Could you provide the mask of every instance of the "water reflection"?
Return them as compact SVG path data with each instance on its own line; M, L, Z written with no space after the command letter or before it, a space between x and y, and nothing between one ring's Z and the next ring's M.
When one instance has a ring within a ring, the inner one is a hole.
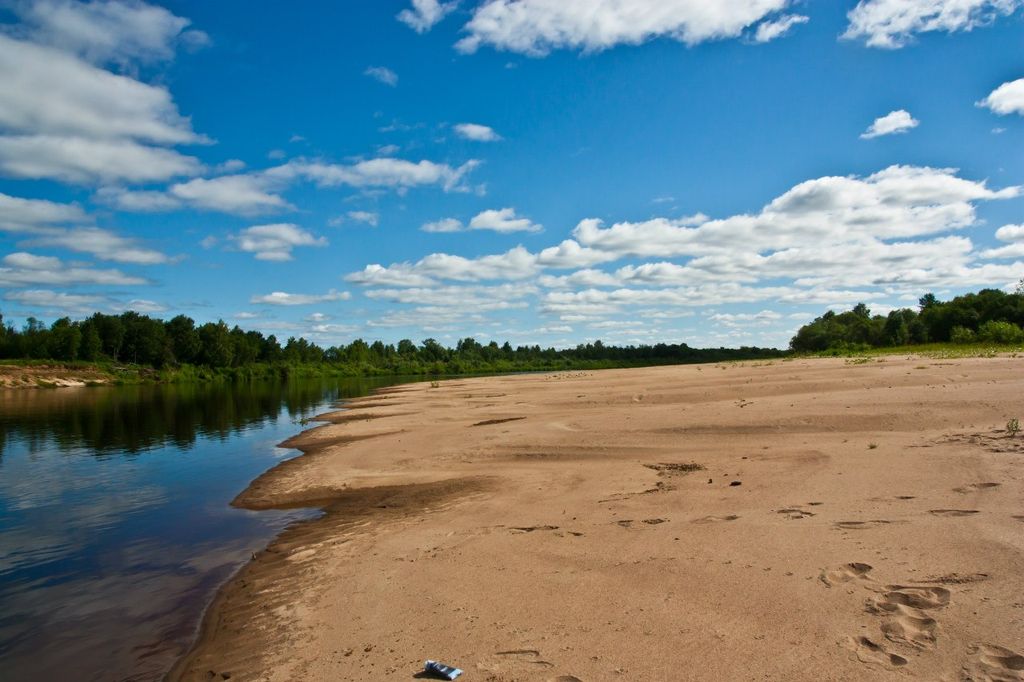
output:
M4 680L34 679L41 675L80 680L158 679L188 644L202 608L217 586L286 524L314 513L307 510L251 513L226 505L252 478L292 453L274 446L301 428L296 422L325 409L332 402L394 381L353 381L301 381L209 386L164 386L0 391L0 669Z

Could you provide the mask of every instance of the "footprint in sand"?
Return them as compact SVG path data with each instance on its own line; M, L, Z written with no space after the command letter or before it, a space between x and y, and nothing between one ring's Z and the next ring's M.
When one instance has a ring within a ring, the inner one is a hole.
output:
M994 482L985 482L981 483L974 483L954 488L953 491L962 494L964 494L992 489L999 486L1001 484Z
M536 526L512 527L508 530L515 533L528 533L536 531L547 531L558 530L559 527L554 525L540 525Z
M864 530L884 525L892 524L892 522L888 520L869 520L865 521L841 521L833 523L835 528L845 530Z
M554 664L546 660L540 659L540 651L532 649L516 649L494 652L496 656L512 657L522 662L545 667L554 667Z
M933 509L928 512L934 515L945 517L960 517L971 516L980 512L977 510L949 509Z
M969 661L964 667L963 681L968 682L1015 682L1024 681L1024 656L1000 646L988 644L973 645L969 650Z
M696 519L692 521L693 523L702 524L733 521L739 519L740 517L736 515L726 515L722 516L707 516Z
M885 666L902 667L908 663L907 659L897 654L889 652L881 645L864 636L850 639L849 644L861 662L868 664L873 664Z
M894 642L906 644L922 649L931 649L935 644L938 626L937 621L918 611L920 610L899 606L899 614L883 623L880 629L886 638Z
M777 513L785 515L788 518L794 520L798 520L816 515L812 512L807 511L797 507L793 507L791 508L786 508L777 510Z
M876 613L890 613L900 611L897 607L902 606L919 609L927 610L945 607L949 603L951 594L947 588L928 586L917 586L889 585L882 594L874 598L868 609Z
M828 587L858 579L866 579L873 567L865 563L853 562L844 565L839 568L831 570L825 570L820 574L819 579Z

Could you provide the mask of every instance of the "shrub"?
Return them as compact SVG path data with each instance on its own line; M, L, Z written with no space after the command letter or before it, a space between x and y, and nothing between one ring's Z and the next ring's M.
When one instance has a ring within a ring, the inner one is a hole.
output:
M971 329L961 326L954 326L950 333L950 341L955 344L968 344L975 341L975 334Z
M1010 437L1015 437L1019 433L1020 429L1020 424L1018 418L1012 418L1007 422L1006 429Z
M1010 322L1002 321L990 321L983 324L979 327L978 334L979 339L988 342L1003 344L1009 344L1020 343L1024 338L1024 331L1018 326Z

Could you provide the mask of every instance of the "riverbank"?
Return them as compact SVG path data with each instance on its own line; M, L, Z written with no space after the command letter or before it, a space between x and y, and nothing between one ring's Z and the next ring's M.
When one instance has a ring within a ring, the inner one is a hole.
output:
M1021 360L1010 357L946 360L886 357L867 362L821 359L493 377L394 387L354 403L285 444L306 452L257 478L234 502L249 509L324 506L324 517L292 527L234 577L209 609L198 644L169 677L174 680L241 679L409 679L428 657L459 665L474 679L681 679L1020 679L1024 634L1021 562L1024 557L1024 437L1006 434L1005 424L1023 410Z

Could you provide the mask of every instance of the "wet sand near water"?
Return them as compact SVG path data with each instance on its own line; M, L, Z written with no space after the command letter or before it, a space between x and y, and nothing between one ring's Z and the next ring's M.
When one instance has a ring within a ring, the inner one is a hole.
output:
M286 443L307 453L266 472L234 501L251 510L319 505L327 514L289 529L229 582L211 606L194 650L170 673L171 680L409 680L429 658L461 667L466 680L1024 680L1024 437L1005 433L1007 419L1024 415L1024 360L1008 357L948 360L893 357L865 362L823 359L490 377L394 387L360 400Z

